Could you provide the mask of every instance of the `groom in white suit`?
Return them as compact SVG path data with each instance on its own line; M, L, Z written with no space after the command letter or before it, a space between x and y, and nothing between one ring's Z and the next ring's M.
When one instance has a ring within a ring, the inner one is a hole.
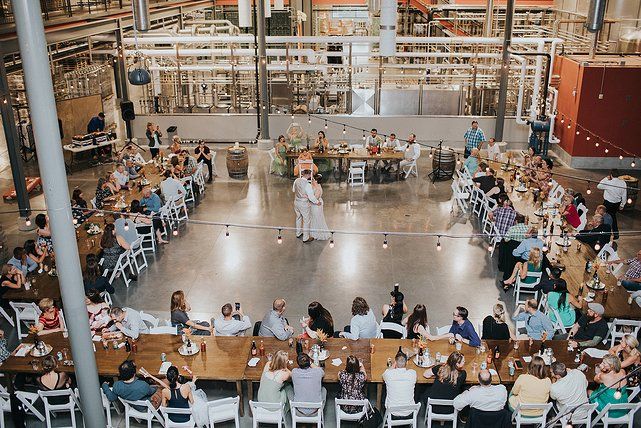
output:
M301 237L302 236L305 243L313 241L315 239L309 235L311 216L311 204L320 205L320 201L316 198L311 184L309 181L311 178L311 170L304 170L299 178L294 181L293 187L293 191L295 194L294 209L296 214L296 236Z

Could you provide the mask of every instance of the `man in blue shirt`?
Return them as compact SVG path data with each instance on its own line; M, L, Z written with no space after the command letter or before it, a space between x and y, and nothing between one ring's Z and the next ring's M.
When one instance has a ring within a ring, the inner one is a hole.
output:
M133 360L126 360L119 366L119 380L113 383L113 388L109 388L107 383L102 383L102 389L110 403L116 401L120 398L132 401L145 400L149 400L157 389L146 382L136 377L136 366ZM138 406L134 406L138 410L142 411L145 409Z
M141 200L140 199L141 206L145 207L150 213L158 213L162 205L160 197L155 193L151 191L151 188L147 187L143 189L142 194L143 196Z
M13 251L13 256L7 263L10 265L15 267L20 270L25 278L28 273L35 271L38 267L38 263L37 263L27 256L23 248L21 247L16 247Z
M453 314L453 322L448 334L444 336L453 337L458 341L460 341L474 347L480 346L481 342L477 333L476 333L472 324L468 319L468 311L465 307L457 306Z
M103 112L99 112L97 116L93 117L89 122L87 126L87 133L100 132L104 131L105 125L105 115Z
M529 337L535 340L541 340L550 339L553 337L555 329L550 319L544 314L537 309L538 303L536 299L528 299L525 305L522 304L517 307L512 319L515 321L525 321L525 328ZM545 332L546 337L542 338Z
M526 237L512 253L514 257L521 260L526 261L528 260L530 251L532 247L537 247L542 250L544 245L543 241L538 238L538 232L536 227L532 227L527 231Z

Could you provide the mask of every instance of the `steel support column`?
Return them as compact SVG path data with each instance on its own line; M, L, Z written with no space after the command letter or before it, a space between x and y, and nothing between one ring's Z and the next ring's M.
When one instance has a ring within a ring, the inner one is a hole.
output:
M16 198L20 212L20 217L28 217L30 213L30 203L26 186L25 177L19 149L19 138L17 133L15 120L7 78L4 59L0 54L0 110L10 163L13 180L16 192Z
M500 72L500 81L499 96L496 114L496 120L494 136L498 142L503 140L504 125L506 110L507 94L509 74L510 55L509 48L511 43L513 19L515 3L515 0L507 0L504 36L502 51L502 66Z
M258 143L259 148L267 150L271 149L273 145L270 138L269 122L270 100L269 102L268 83L267 61L266 48L266 29L265 2L261 0L257 0L257 8L258 12L257 23L257 32L259 69L260 89L259 93L260 97L260 113L261 117L260 136Z
M487 0L486 11L485 21L484 26L484 36L487 37L492 37L493 18L494 4L494 0Z
M36 1L12 0L12 5L20 49L28 100L32 119L37 151L47 155L38 157L56 257L59 281L71 346L75 372L83 409L84 426L90 428L104 428L106 424L103 409L93 344L87 318L83 282L75 231L73 225L64 161L58 126L52 80L50 75L40 3Z

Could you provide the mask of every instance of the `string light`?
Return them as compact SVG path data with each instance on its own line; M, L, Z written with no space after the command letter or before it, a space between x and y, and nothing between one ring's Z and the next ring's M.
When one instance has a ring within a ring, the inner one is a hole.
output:
M126 222L124 226L124 230L127 231L129 230L129 224Z
M328 128L328 124L327 120L325 120L324 129L327 130Z
M334 232L331 232L331 238L330 236L329 246L330 248L334 248Z
M622 395L620 386L619 386L613 395L613 396L615 400L620 400Z
M631 200L633 199L629 198L627 200L627 204L631 205L633 201Z
M388 247L388 245L387 234L384 234L383 248L383 249L387 249Z
M623 158L623 155L619 155L619 159L622 160L623 160L624 156Z
M607 148L606 147L604 151L606 154L609 153L609 149Z
M230 236L229 229L229 225L226 225L225 237L229 237Z
M308 124L312 125L311 124L311 116L308 115Z
M344 124L342 132L344 136L346 133L346 127Z
M595 251L599 251L601 248L600 244L597 242L594 247Z
M365 142L366 138L365 131L364 133L363 131L362 138Z
M278 230L277 243L280 244L282 244L283 241L281 231L283 230L279 229Z
M586 141L590 141L590 137L589 134L586 138Z
M595 143L595 147L599 147L599 145L600 145L598 141L596 142Z
M437 251L441 251L442 249L442 247L440 241L440 235L438 235L437 239L437 243L436 247Z
M30 218L28 216L25 220L25 226L30 227L32 223L31 222Z
M77 218L73 218L72 222L74 225L78 223L78 222Z
M461 163L460 158L457 154L457 162L456 160L457 165L460 165Z
M569 129L571 128L571 124L570 122L567 126L568 130Z
M291 119L294 120L295 116L294 117L294 113L291 114Z
M634 168L636 165L635 161L633 160L631 163L631 167Z
M172 233L174 235L172 236L177 236L178 234L178 229L174 229Z
M430 150L429 157L431 160L433 157L433 150Z
M588 180L586 194L590 195L592 192L590 187L590 183Z
M580 133L580 132L577 128L576 135L579 135Z
M542 245L542 250L544 253L548 252L548 248L549 250L547 243L544 243L543 247Z

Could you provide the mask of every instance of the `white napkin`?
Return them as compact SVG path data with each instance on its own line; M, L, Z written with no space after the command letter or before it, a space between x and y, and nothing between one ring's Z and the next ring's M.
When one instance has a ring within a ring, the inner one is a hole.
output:
M158 374L161 375L166 375L167 371L172 365L172 363L168 361L166 361L161 364Z
M334 358L331 363L332 363L333 366L338 366L342 365L342 360L339 358Z
M492 369L489 369L490 374L493 376L497 375L497 374L496 370Z
M446 355L441 355L440 359L440 363L446 363L448 358L448 356Z
M257 357L253 357L255 358L250 359L248 363L248 366L252 367L256 367L258 363L260 360L261 359Z
M531 356L523 356L522 359L527 363L531 362L532 358Z
M16 351L15 356L20 357L24 357L30 352L34 345L32 344L21 344L19 349Z
M584 350L585 353L591 357L599 359L608 354L608 350L601 350L594 348L588 348Z
M92 341L96 342L100 342L102 339L102 337L98 335L94 335L92 338Z

